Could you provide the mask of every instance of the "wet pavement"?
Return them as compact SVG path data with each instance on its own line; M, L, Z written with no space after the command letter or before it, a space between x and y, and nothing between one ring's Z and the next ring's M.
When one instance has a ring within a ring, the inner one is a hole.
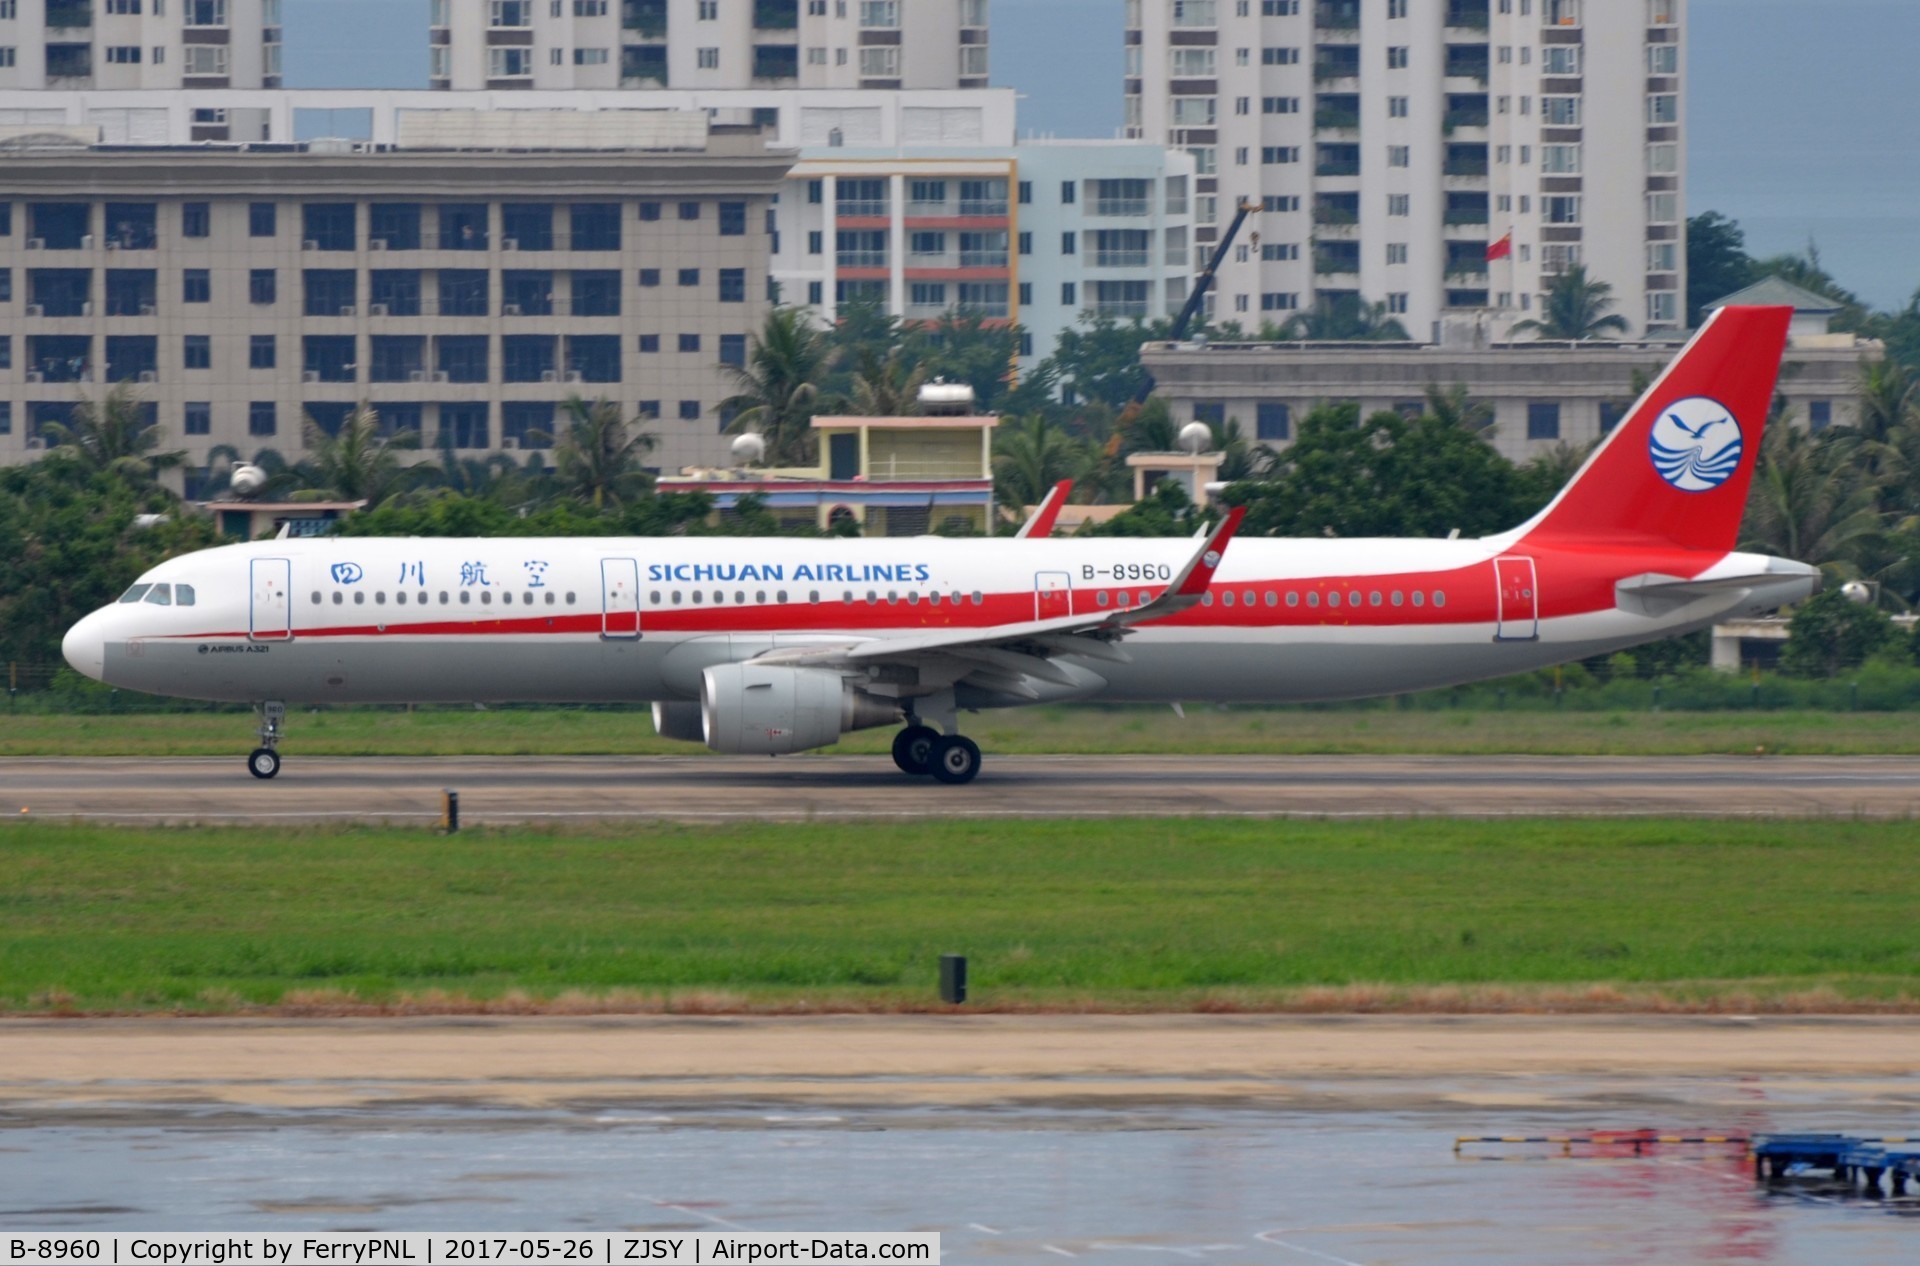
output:
M1920 1200L1868 1201L1805 1185L1774 1193L1755 1186L1740 1146L1656 1146L1647 1152L1518 1144L1453 1150L1457 1135L1565 1133L1601 1127L1742 1133L1813 1128L1889 1134L1920 1123L1920 1079L1506 1077L1335 1079L1298 1085L1308 1109L1134 1100L1100 1107L940 1106L623 1099L523 1106L368 1105L266 1110L225 1103L128 1100L14 1103L0 1113L0 1224L10 1228L114 1230L939 1230L948 1262L1042 1262L1060 1259L1368 1263L1912 1262L1920 1259Z

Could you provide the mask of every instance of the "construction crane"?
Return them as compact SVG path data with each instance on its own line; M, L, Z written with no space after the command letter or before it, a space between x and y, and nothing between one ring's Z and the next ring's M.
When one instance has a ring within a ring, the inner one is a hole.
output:
M1185 305L1169 332L1168 341L1176 342L1184 340L1192 321L1200 311L1218 270L1247 217L1260 209L1259 204L1250 200L1243 200L1238 204L1235 216L1228 226L1204 270L1199 276ZM1135 398L1135 403L1142 403L1150 396L1156 384L1148 374Z

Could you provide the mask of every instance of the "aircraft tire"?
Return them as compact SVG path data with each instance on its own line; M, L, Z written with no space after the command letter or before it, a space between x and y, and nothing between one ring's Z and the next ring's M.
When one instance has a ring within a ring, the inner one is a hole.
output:
M982 758L979 746L961 735L946 735L936 740L931 753L931 773L936 780L951 785L959 785L971 782L979 772Z
M279 773L281 765L281 759L273 748L261 747L254 750L248 757L248 770L257 779L272 779Z
M926 776L932 773L932 750L941 737L937 730L923 725L910 725L897 734L892 747L892 757L897 767L904 773L915 776Z

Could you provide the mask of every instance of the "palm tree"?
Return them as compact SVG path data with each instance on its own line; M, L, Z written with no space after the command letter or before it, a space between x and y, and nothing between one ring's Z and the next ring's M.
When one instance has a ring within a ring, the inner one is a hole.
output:
M1288 320L1281 329L1282 341L1406 341L1409 336L1403 325L1389 314L1385 303L1369 303L1356 294L1344 294L1334 298L1317 300L1311 309Z
M760 332L753 336L746 365L725 367L738 391L721 403L722 410L735 412L731 430L757 430L765 437L771 465L803 465L814 459L817 448L809 425L826 375L835 357L824 332L813 325L806 309L776 306L768 315Z
M418 435L408 432L396 435L383 435L378 412L365 401L344 419L337 435L330 435L309 416L303 417L303 429L310 456L297 468L307 486L303 491L322 494L344 500L365 500L369 509L391 495L405 490L435 472L431 466L408 465L401 460L401 452L418 447Z
M1075 439L1039 413L1026 418L1010 420L996 431L993 460L997 499L1007 506L1029 506L1037 504L1058 481L1077 478L1087 463L1086 451Z
M1625 317L1607 312L1614 306L1609 283L1588 277L1584 265L1573 265L1557 278L1543 299L1541 319L1522 320L1512 327L1512 333L1531 332L1547 339L1582 340L1626 333L1630 327Z
M1278 453L1271 446L1253 441L1245 435L1237 418L1229 418L1223 423L1209 424L1213 434L1212 447L1223 455L1216 478L1227 483L1260 478L1270 471L1278 459Z
M903 347L894 347L881 358L870 353L863 355L851 381L850 391L853 410L860 417L901 417L917 415L919 411L918 393L929 372L925 363L916 363Z
M1775 554L1842 571L1854 552L1884 530L1885 520L1877 505L1879 489L1868 474L1857 450L1863 442L1858 436L1832 432L1816 436L1777 417L1769 422L1762 443L1740 548Z
M1900 362L1889 358L1876 362L1863 362L1860 371L1860 412L1857 430L1869 439L1881 443L1887 442L1920 418L1920 385Z
M563 402L568 421L567 431L558 438L554 453L556 481L562 494L579 498L599 511L610 501L617 507L645 494L650 481L640 461L657 443L654 436L640 427L642 419L623 420L619 406L604 397L589 404L576 394Z
M152 482L159 471L183 466L187 457L184 451L158 451L166 431L155 420L151 405L139 400L132 385L124 382L114 385L100 402L81 396L70 411L68 423L46 422L42 431L54 454L69 457L96 471L114 473L133 482Z
M1476 435L1488 433L1494 424L1495 413L1492 404L1471 397L1467 387L1464 383L1457 382L1444 390L1436 384L1430 384L1424 389L1428 415L1439 421Z

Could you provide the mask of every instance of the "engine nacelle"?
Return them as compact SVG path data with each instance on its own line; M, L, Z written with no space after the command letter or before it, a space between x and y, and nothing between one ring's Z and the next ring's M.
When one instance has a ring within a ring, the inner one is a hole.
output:
M704 669L701 707L704 741L714 751L730 754L774 755L791 753L831 745L844 733L895 723L901 714L897 704L851 688L836 670L744 663L718 665Z
M696 702L654 702L652 706L652 717L656 732L660 737L676 741L703 743L705 739L701 705Z

